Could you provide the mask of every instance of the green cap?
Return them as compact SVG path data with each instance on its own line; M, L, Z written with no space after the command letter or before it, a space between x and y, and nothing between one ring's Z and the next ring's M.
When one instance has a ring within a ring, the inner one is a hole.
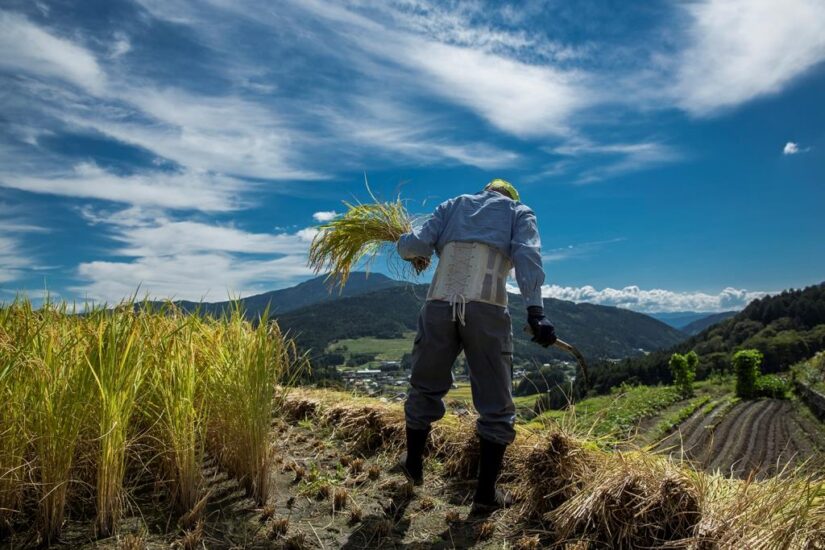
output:
M495 178L485 186L484 190L489 190L501 192L509 197L513 200L518 201L520 200L520 195L514 186L506 180Z

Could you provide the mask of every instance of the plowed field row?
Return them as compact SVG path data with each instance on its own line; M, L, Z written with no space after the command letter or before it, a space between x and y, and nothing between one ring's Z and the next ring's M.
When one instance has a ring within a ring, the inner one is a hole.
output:
M801 416L791 402L772 399L739 402L731 408L718 406L708 413L703 410L698 411L684 422L678 429L661 443L658 448L682 459L690 460L700 467L710 471L717 470L728 472L737 477L746 477L752 474L762 477L775 474L788 466L793 467L809 459L809 467L822 467L822 450L825 445L825 432L822 427Z

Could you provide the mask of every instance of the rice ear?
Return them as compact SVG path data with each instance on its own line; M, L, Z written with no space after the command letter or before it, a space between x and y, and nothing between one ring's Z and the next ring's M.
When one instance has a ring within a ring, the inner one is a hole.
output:
M397 242L403 234L412 231L412 220L400 198L390 202L377 201L370 190L370 196L376 202L370 203L343 203L347 210L344 214L318 227L318 232L311 242L308 259L308 265L316 274L328 270L327 279L342 290L346 283L354 266L363 260L369 263L374 259L383 247Z

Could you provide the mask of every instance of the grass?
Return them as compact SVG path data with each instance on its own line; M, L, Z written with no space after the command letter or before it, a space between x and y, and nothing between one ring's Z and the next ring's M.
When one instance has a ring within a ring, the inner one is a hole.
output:
M149 473L172 495L170 504L181 516L181 525L196 534L207 495L203 494L202 462L207 449L230 476L235 477L260 506L269 498L271 461L270 430L271 416L283 402L286 386L305 365L291 341L265 317L253 323L246 320L239 309L220 319L182 315L170 304L158 310L125 303L113 309L89 308L80 316L63 304L47 303L37 311L24 299L0 308L0 450L0 530L36 524L42 542L48 544L58 539L70 501L86 509L85 492L71 487L93 487L96 532L103 537L115 532L126 500L125 481L132 475L136 480Z
M404 354L410 352L415 334L414 332L409 332L404 334L404 338L390 339L384 339L367 337L339 340L329 346L327 351L333 351L345 348L347 349L341 352L348 358L354 354L374 354L377 361L397 361L401 359Z
M665 436L695 413L700 407L707 406L712 408L715 403L709 403L711 397L707 395L696 397L690 400L687 405L667 415L657 423L650 437L651 441L658 441Z
M548 422L564 425L576 433L597 438L626 439L642 419L652 416L659 411L680 400L679 393L671 386L622 386L609 395L593 397L582 400L563 411L546 411L527 424L527 428L542 430L546 428Z

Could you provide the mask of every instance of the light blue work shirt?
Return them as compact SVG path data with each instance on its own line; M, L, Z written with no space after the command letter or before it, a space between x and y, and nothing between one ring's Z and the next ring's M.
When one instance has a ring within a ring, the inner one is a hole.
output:
M476 194L461 195L440 204L429 219L421 227L401 236L397 246L399 255L407 261L417 257L430 257L435 250L438 255L448 242L480 242L496 248L509 258L515 268L517 284L527 306L542 306L541 287L545 279L540 250L540 238L535 215L529 207L493 191L483 191Z

